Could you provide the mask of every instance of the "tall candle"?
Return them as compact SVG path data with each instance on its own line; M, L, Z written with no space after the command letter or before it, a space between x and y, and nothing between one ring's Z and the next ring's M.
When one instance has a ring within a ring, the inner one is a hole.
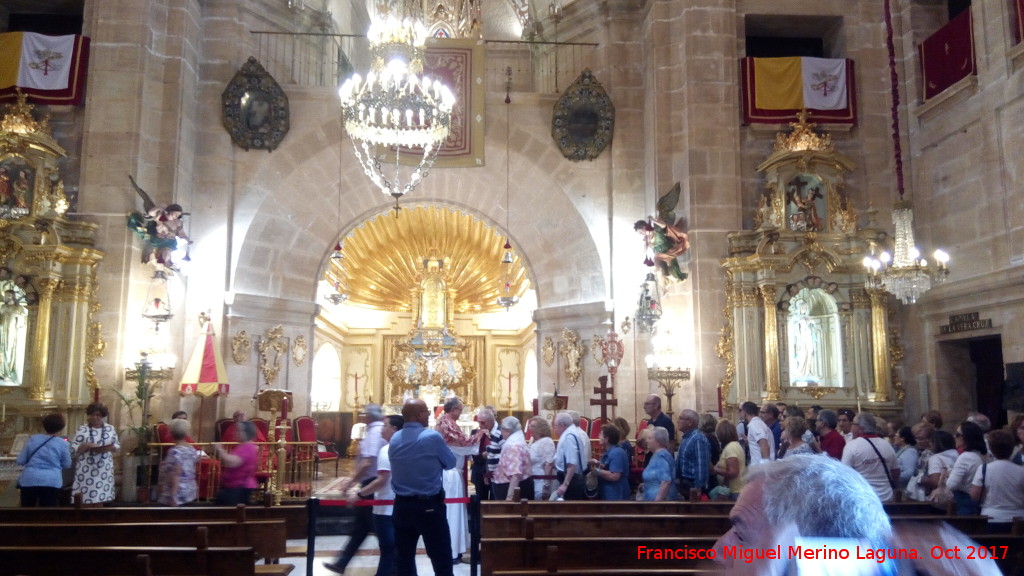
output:
M286 396L282 398L281 407L281 415L282 419L287 419L288 411L289 398Z
M6 421L6 403L3 403L2 410L2 415L0 415L0 421Z

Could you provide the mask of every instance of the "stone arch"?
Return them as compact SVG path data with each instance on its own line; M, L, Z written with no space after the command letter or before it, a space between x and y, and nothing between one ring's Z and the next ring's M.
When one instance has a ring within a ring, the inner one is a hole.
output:
M299 301L315 299L316 284L335 242L374 215L385 214L393 207L393 200L373 188L349 150L349 139L340 140L338 123L326 122L292 136L302 142L300 146L284 147L252 164L252 174L241 187L236 204L233 239L232 290ZM534 281L540 308L606 299L605 264L588 224L566 189L565 182L578 183L578 179L560 179L557 174L537 166L530 156L546 156L544 149L552 146L545 132L517 129L515 141L508 143L511 160L509 180L513 199L510 222L511 236ZM500 230L505 230L505 142L490 137L486 143L492 168L437 168L402 202L408 206L430 204L457 208ZM339 180L342 190L339 234ZM307 191L324 190L321 195Z

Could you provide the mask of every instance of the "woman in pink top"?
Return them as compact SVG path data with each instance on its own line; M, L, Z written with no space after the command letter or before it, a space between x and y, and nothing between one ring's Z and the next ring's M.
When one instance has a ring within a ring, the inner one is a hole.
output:
M245 421L236 423L239 443L229 454L221 445L217 445L216 449L223 466L220 486L215 503L219 505L226 505L249 504L252 492L257 486L256 475L259 453L259 447L252 441L256 436L256 427L252 422Z

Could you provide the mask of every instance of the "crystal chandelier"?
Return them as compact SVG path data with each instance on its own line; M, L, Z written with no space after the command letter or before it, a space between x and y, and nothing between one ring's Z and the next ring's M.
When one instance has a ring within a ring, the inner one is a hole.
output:
M511 65L505 69L507 78L506 85L506 192L506 236L501 263L501 286L497 303L508 311L511 307L517 304L519 299L513 292L513 283L515 271L513 266L514 262L513 248L507 235L509 232L510 180L509 131L510 127L509 116L510 94L512 74Z
M867 288L884 290L896 296L905 304L912 304L934 284L938 284L944 281L949 272L947 265L949 258L948 254L939 248L933 252L934 266L930 266L928 260L922 258L919 250L915 245L912 225L913 213L909 202L898 202L893 211L893 220L895 231L894 255L884 250L878 254L865 257L863 263L867 272Z
M454 95L441 81L422 77L424 46L427 30L420 21L389 19L383 21L374 19L368 31L372 61L371 69L363 79L358 73L345 80L339 91L345 129L352 140L355 153L365 173L378 188L395 199L396 209L399 198L414 189L428 173L443 143L449 135ZM418 164L403 176L400 165L402 149L420 149ZM385 162L392 152L395 166L385 174Z
M899 130L899 82L895 59L895 51L890 3L886 0L884 4L892 99L891 113L895 163L895 173L898 196L892 215L895 232L894 254L884 251L864 257L863 264L867 272L866 287L875 290L883 290L894 295L905 304L912 304L935 284L943 283L949 272L948 267L949 255L940 249L933 253L934 266L922 257L914 239L912 206L910 202L904 199L904 180Z
M657 282L654 273L648 272L644 282L641 286L641 292L635 317L635 324L637 329L650 334L654 334L656 329L656 325L662 314L662 310Z

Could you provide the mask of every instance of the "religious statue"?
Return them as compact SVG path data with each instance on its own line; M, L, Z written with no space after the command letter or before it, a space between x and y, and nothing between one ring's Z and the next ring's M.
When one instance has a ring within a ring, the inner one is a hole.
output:
M0 292L4 296L0 306L0 385L18 385L22 382L24 358L27 333L27 320L28 312L24 290L11 277L11 272L6 268L0 268Z
M136 191L143 201L144 212L133 211L128 214L128 227L146 242L142 257L142 263L152 263L159 268L165 268L173 271L177 269L172 261L172 254L179 246L179 240L188 245L192 243L184 228L183 217L188 215L179 204L157 205L142 188L138 186L133 177L129 175L129 179Z
M794 312L789 321L790 342L791 356L790 380L792 384L802 386L812 386L819 385L824 375L822 352L824 348L822 329L818 320L811 315L810 305L808 301L801 299L791 302L791 308Z
M654 254L654 262L648 257L644 263L652 266L656 262L663 276L681 281L687 279L687 274L681 270L677 258L685 253L689 247L688 235L684 232L685 218L676 219L674 210L678 203L681 190L678 181L672 189L658 200L657 206L658 216L635 222L634 229L645 237L646 247Z

